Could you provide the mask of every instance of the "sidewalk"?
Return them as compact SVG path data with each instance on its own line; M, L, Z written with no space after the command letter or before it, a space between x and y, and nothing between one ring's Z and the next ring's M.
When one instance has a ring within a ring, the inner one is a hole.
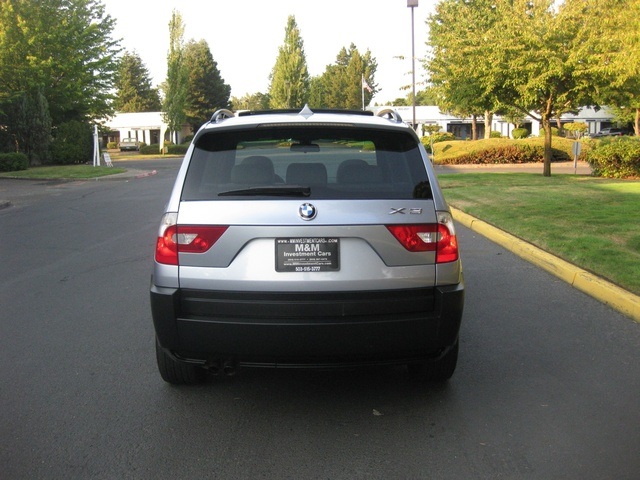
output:
M462 173L539 173L541 176L543 172L543 163L529 163L525 164L484 165L434 165L435 172L439 174ZM553 162L551 165L551 174L570 174L587 175L591 175L591 169L587 162L577 162L577 168L574 169L574 162Z

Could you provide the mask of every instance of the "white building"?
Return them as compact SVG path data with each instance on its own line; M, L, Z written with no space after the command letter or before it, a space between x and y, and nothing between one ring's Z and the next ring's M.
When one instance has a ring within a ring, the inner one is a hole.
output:
M437 106L416 106L416 115L417 133L422 134L422 125L440 125L441 131L453 133L457 138L467 139L472 137L471 130L472 121L471 117L462 118L441 112ZM597 133L603 128L612 126L613 117L605 107L597 111L591 108L581 108L577 115L565 114L561 116L561 123L582 122L588 124L588 133ZM514 126L498 115L493 116L491 129L498 132L504 137L510 136ZM411 106L403 106L393 107L382 106L370 108L375 112L387 108L392 108L398 112L406 123L413 122L413 111ZM530 117L526 117L522 127L527 128L532 135L536 136L540 134L541 127L538 121ZM484 117L477 117L478 138L484 138Z
M108 142L118 142L122 139L127 138L133 138L148 145L161 143L161 139L164 141L171 140L173 143L180 144L185 137L191 133L189 125L184 125L181 131L177 133L177 138L169 139L170 133L168 130L168 125L164 122L162 112L142 112L138 113L117 113L105 123L105 127L110 131L102 138L104 145Z

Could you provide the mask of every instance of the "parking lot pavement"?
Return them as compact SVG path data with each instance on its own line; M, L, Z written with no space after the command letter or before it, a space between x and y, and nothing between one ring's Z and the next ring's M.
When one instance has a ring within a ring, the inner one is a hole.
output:
M134 168L130 168L125 172L92 179L70 180L66 179L22 179L0 178L0 210L10 207L23 200L53 193L57 190L79 183L112 181L123 180L130 180L154 175L158 172L154 169L150 169L146 170Z

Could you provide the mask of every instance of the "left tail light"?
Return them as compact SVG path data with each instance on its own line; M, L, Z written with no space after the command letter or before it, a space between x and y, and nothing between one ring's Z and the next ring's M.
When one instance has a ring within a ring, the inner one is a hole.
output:
M177 225L177 213L167 213L163 217L159 231L156 245L155 258L158 263L172 265L178 265L178 254L182 252L185 253L203 253L209 250L227 229L227 226Z
M438 223L430 224L407 224L387 225L387 228L398 241L408 250L412 252L423 252L434 251L436 254L436 263L446 263L458 260L459 256L458 244L452 217L448 212L438 212L437 217Z

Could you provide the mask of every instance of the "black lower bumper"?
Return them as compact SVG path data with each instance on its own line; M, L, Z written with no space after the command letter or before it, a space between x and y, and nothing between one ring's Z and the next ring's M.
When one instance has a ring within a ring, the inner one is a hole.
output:
M180 290L151 286L151 305L154 324L160 345L178 358L198 362L210 362L231 359L241 365L315 366L384 363L405 363L436 358L456 343L463 310L464 290L462 284L442 287L368 292L272 293Z

